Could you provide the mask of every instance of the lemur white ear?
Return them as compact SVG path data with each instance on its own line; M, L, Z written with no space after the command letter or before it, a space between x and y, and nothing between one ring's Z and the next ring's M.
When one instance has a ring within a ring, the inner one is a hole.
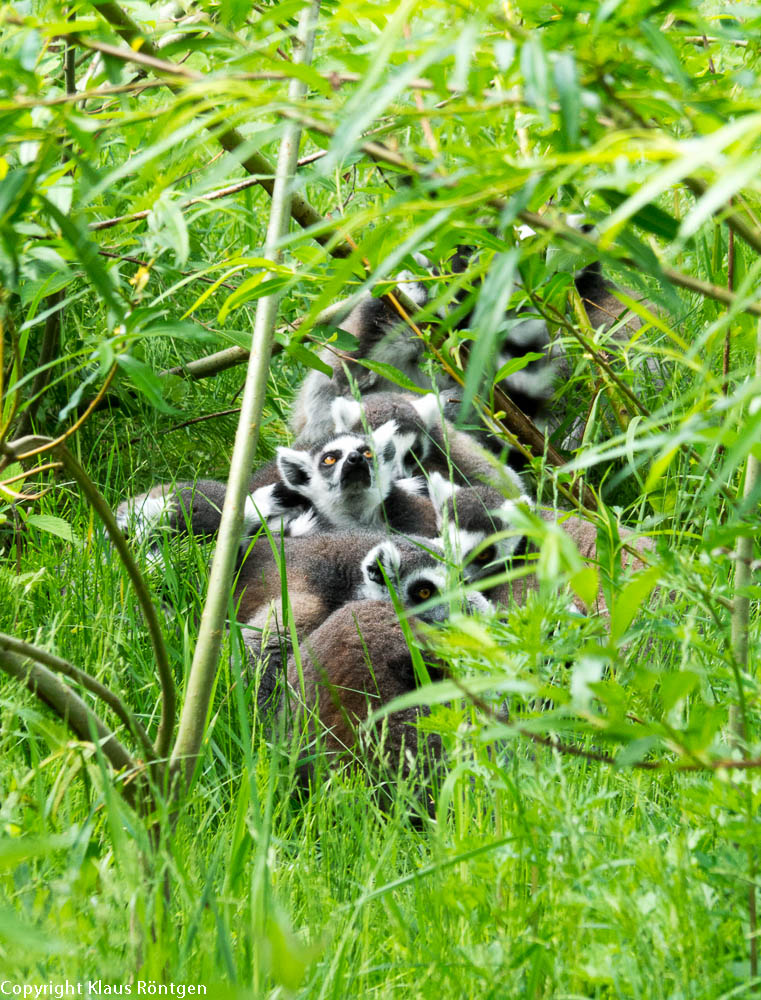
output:
M371 436L374 449L379 461L382 460L386 463L390 463L395 460L397 453L397 448L395 437L398 432L398 426L395 420L390 420L385 423L373 431Z
M348 397L336 397L331 404L331 414L333 421L335 432L340 433L346 433L355 429L361 422L362 409L360 403L355 399Z
M362 570L363 576L369 589L375 596L380 597L387 593L387 588L384 573L387 578L393 580L397 577L401 562L401 554L397 546L392 541L384 541L369 551L362 562Z
M299 493L305 493L312 477L312 462L310 453L281 446L277 450L277 466L282 480L289 488Z
M428 482L429 488L429 495L435 511L437 521L440 527L443 518L443 511L448 501L454 497L459 488L438 472L434 472L430 474Z
M440 423L441 419L441 410L438 398L435 393L429 393L424 396L415 398L410 400L411 405L422 421L426 429L430 430L436 423Z
M282 505L277 502L275 488L277 484L273 483L259 488L245 498L244 505L244 534L251 534L262 524L277 513L281 513Z

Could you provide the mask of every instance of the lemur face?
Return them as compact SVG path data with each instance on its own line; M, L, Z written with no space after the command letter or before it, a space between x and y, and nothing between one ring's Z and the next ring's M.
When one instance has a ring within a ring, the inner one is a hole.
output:
M515 512L518 505L530 505L529 497L522 495L514 500L504 498L497 490L487 486L467 488L455 486L438 473L432 473L429 482L429 489L442 539L448 545L455 560L463 565L466 580L473 581L500 572L519 551L524 543L524 537L515 528Z
M407 610L414 610L423 605L423 610L415 613L423 620L430 622L447 620L449 613L449 603L443 599L432 606L424 607L430 602L444 597L449 588L447 567L434 551L409 543L386 541L374 547L365 557L362 564L364 583L361 595L363 599L391 601L390 585L401 603ZM489 602L480 594L470 593L465 595L470 610L487 611L490 607Z
M310 451L298 451L286 448L278 449L278 467L283 481L289 488L306 497L318 512L337 528L351 528L371 524L380 516L380 507L393 485L396 459L395 424L391 421L371 434L355 433L340 434Z

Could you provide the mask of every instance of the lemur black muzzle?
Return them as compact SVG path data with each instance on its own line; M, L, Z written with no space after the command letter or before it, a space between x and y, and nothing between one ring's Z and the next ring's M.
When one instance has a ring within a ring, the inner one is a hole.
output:
M341 485L356 485L369 486L371 481L370 468L368 461L359 451L352 451L347 454L341 470Z

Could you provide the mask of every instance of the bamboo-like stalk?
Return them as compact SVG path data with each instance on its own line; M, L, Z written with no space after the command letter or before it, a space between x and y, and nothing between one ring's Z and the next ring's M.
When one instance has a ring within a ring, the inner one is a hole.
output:
M749 533L740 536L736 542L733 610L731 621L731 643L738 695L737 708L732 712L731 727L735 738L744 743L748 736L745 700L741 674L748 668L750 599L746 593L751 581L751 564L753 556L753 536ZM746 501L758 487L761 477L761 461L750 452L747 459L742 497ZM761 320L758 325L756 352L756 375L761 378Z
M210 574L209 585L177 736L171 757L171 770L183 788L192 776L202 741L215 676L217 671L231 583L243 524L243 506L256 447L267 382L270 358L280 296L273 294L260 299L257 305L251 351L217 543ZM274 263L280 258L279 244L288 229L291 212L291 188L296 166L302 126L288 122L284 130L278 158L264 256ZM311 59L320 0L312 0L301 12L294 44L294 60L307 65ZM295 102L306 93L306 83L296 78L290 82L289 97Z
M743 677L749 666L749 645L750 599L746 594L751 581L751 567L754 539L749 532L738 537L735 552L735 573L733 607L731 622L732 661L737 691L737 704L730 707L730 731L732 740L741 749L744 760L748 758L748 722ZM749 959L751 980L756 981L758 974L757 914L755 882L757 867L755 846L748 844L748 903L750 952ZM752 495L761 481L761 461L749 452L746 465L742 497L746 502ZM755 366L756 377L761 377L761 321L758 321ZM755 817L749 789L747 797L748 822L752 823Z

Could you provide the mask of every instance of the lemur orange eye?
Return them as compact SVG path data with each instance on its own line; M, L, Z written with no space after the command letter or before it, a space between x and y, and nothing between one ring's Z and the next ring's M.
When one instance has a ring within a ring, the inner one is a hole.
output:
M371 450L370 449L366 449L363 453L364 457L368 459L372 458L373 454Z
M420 600L424 601L429 599L432 595L432 588L425 586L421 586L417 591L417 596Z
M490 546L479 553L474 557L475 561L482 564L490 562L494 557L494 547Z
M322 460L322 464L327 466L331 466L335 464L337 459L334 455L329 454L329 455L324 456Z

